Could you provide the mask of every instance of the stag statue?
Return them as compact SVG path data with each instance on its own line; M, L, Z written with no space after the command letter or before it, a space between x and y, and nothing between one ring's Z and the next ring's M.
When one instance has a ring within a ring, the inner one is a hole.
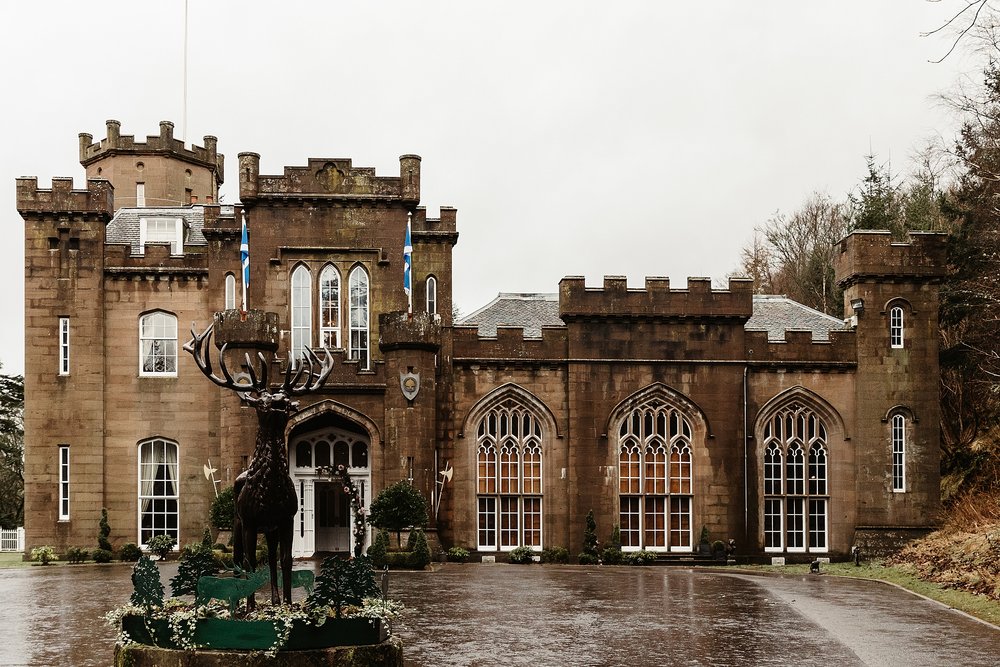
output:
M284 431L290 418L299 408L293 397L316 391L324 384L333 367L332 356L324 346L322 358L307 347L302 361L287 364L281 385L272 387L269 381L269 363L263 352L257 349L258 373L249 352L245 354L245 372L231 373L226 362L227 341L219 345L219 366L222 377L216 375L212 365L210 346L213 329L223 323L234 310L216 314L215 323L199 335L192 326L192 338L182 348L191 354L202 373L220 387L234 390L244 402L255 409L258 421L255 448L248 469L239 475L234 485L235 503L234 534L234 562L251 573L257 569L256 543L258 533L266 538L272 604L279 604L278 581L282 583L282 600L291 603L293 521L297 506L296 490L290 477ZM281 579L277 574L278 545L281 550ZM252 591L247 600L248 609L256 608ZM272 315L251 311L250 316ZM248 315L242 312L241 319L245 323ZM217 341L224 337L217 333Z

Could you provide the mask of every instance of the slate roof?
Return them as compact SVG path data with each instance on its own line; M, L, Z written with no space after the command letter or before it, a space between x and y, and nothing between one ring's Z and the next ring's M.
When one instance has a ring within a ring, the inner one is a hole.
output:
M479 326L479 337L495 337L497 325L523 326L525 338L540 338L542 325L560 326L564 324L559 315L558 293L500 293L493 301L458 321L459 325ZM782 341L786 330L807 330L813 332L813 339L819 341L829 341L829 331L849 328L843 321L810 308L781 295L753 295L753 315L745 325L745 330L767 331L769 340Z
M190 231L185 240L185 246L206 246L207 242L202 233L204 222L204 210L202 206L186 206L184 207L166 207L122 208L117 211L114 217L108 224L106 230L106 243L111 244L127 243L131 245L131 255L139 255L140 218L183 218Z

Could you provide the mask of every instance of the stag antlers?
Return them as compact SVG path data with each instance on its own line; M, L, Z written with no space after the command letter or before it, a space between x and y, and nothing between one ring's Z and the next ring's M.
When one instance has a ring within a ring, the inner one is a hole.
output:
M246 370L245 377L234 376L228 368L225 359L228 342L222 345L219 352L219 366L223 377L216 376L212 365L210 344L214 326L210 325L199 335L192 324L192 338L181 348L190 353L201 372L218 386L236 391L244 401L255 407L270 407L281 408L283 403L293 406L288 397L312 393L323 385L333 369L333 357L324 344L322 359L309 347L305 347L305 357L299 363L289 362L286 367L282 384L275 392L269 391L269 364L263 352L258 350L256 354L260 362L260 376L256 371L249 352L245 354Z

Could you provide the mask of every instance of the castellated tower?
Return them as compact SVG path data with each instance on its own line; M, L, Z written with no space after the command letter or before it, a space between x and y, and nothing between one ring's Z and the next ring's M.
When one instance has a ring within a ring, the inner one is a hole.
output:
M92 544L103 504L105 457L103 442L105 390L104 354L105 350L103 277L105 229L112 216L114 205L113 186L106 180L89 180L85 189L73 189L72 178L53 178L51 190L39 188L35 178L17 179L17 209L25 223L25 400L24 428L25 446L25 520L27 545ZM61 465L67 467L71 442L75 475L72 499L75 514L70 522L68 494L58 484Z
M835 262L838 284L844 289L845 313L855 313L858 363L855 386L856 430L852 437L857 453L857 541L865 543L866 528L876 526L898 530L901 535L924 528L934 521L940 508L939 385L938 331L939 285L945 271L945 234L911 232L907 242L894 242L888 232L856 231L842 241Z
M223 183L224 167L224 155L217 153L217 139L213 136L203 137L204 147L194 146L186 149L183 141L173 138L174 124L168 121L161 121L159 135L147 136L145 142L139 142L132 136L120 134L120 121L107 120L107 138L93 144L93 136L84 132L79 135L80 164L85 167L87 179L102 178L110 181L116 192L116 208L129 207L157 207L184 206L192 204L212 204L218 202L218 188Z

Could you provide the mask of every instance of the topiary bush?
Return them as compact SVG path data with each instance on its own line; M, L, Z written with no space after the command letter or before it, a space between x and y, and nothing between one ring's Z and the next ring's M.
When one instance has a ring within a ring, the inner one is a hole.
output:
M113 557L113 552L109 550L101 549L100 548L93 551L92 555L93 559L97 563L108 563L112 561Z
M470 556L470 552L462 547L454 546L447 550L446 555L448 562L459 562L463 563L467 561Z
M616 524L613 528L609 539L608 546L601 550L601 562L610 565L620 565L623 561L621 546L620 526Z
M367 554L372 563L373 567L380 568L384 567L387 562L387 556L389 541L389 536L387 531L383 530L379 530L368 549Z
M147 542L147 547L150 552L157 556L162 560L167 558L174 548L176 541L173 536L165 534L161 534L153 537Z
M132 542L127 542L119 549L119 559L124 562L133 562L138 561L142 554L140 547L136 544Z
M599 553L598 548L597 528L593 510L591 508L586 517L585 531L583 538L583 549L581 555L585 554L593 557L593 561L597 562Z
M235 514L235 506L234 491L233 487L228 487L219 493L217 497L213 500L210 510L210 522L216 529L231 531Z
M369 510L369 522L377 528L395 532L397 536L397 545L401 544L401 531L409 527L423 528L428 522L427 504L422 495L405 480L402 480L382 490L372 501Z
M570 557L569 551L566 548L557 546L545 549L542 551L541 558L541 563L560 564L565 564L569 563Z
M67 562L71 564L80 564L87 560L90 556L90 552L79 547L74 546L66 549L64 556Z
M656 561L658 556L655 552L644 550L633 552L631 552L624 554L623 558L625 565L640 566L649 565Z
M513 564L530 564L534 562L534 553L530 547L524 546L520 546L511 551L508 557L509 562Z
M101 513L101 518L99 522L98 547L109 552L113 550L109 537L111 533L111 529L108 520L107 508L102 508Z
M411 534L413 546L410 551L409 566L415 568L422 569L431 563L431 554L424 530L415 529Z

